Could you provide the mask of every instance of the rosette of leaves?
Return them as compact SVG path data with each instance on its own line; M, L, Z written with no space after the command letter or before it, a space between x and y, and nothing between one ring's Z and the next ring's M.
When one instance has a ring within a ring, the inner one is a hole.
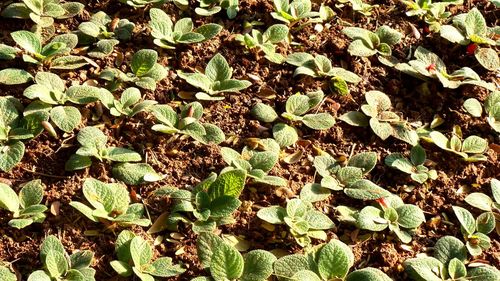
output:
M119 2L123 3L135 8L141 8L147 6L145 5L154 4L161 4L165 2L165 0L119 0Z
M68 171L80 170L91 166L92 162L91 157L96 158L101 161L106 160L114 162L137 162L142 160L141 156L134 151L126 148L118 147L111 147L106 145L108 137L96 127L85 127L78 132L77 140L81 147L72 155L65 165L65 169Z
M203 117L203 106L198 102L192 102L181 107L181 111L179 115L173 108L168 105L156 105L152 108L152 112L158 123L152 126L152 130L167 134L180 134L189 136L198 141L204 144L211 143L219 144L225 140L225 136L221 129L215 125L207 123L203 123L199 120Z
M221 147L221 155L223 159L230 167L226 167L223 171L237 169L245 170L249 178L251 178L253 182L266 184L276 186L287 186L287 180L276 176L269 176L268 173L275 165L279 161L280 148L277 142L272 139L263 139L258 141L261 149L253 149L249 146L245 146L242 151L241 154L231 148L225 147Z
M168 257L160 257L153 260L154 253L153 248L150 243L139 236L136 236L132 231L124 230L118 235L115 245L115 252L118 259L110 262L111 267L121 276L126 277L137 276L140 280L147 281L154 281L156 277L173 277L181 274L186 271L181 265L173 264L172 258Z
M267 280L273 274L273 264L277 258L270 252L263 250L253 250L243 255L233 246L227 243L220 237L212 233L202 233L198 236L197 247L198 257L204 269L210 273L210 277L198 277L191 280L194 281L230 280L250 281L263 280Z
M366 206L354 215L356 222L356 226L361 229L378 232L387 229L387 228L398 237L401 242L408 243L412 241L412 235L421 224L426 221L423 211L418 206L410 204L404 204L400 197L396 195L390 195L392 196L380 198L375 201L378 203L374 206Z
M257 212L257 216L264 221L271 224L284 224L288 226L290 233L298 244L303 247L308 246L312 242L311 238L326 240L327 238L325 230L333 228L334 224L328 216L314 208L310 202L305 201L295 198L297 199L292 199L287 202L286 208L279 206L273 206L262 208Z
M210 16L215 14L219 12L224 8L229 19L234 19L239 11L239 0L196 0L200 3L199 7L195 8L195 13L201 16Z
M467 254L466 246L461 241L454 237L450 236L444 236L438 240L433 248L434 252L432 257L428 256L424 256L408 259L404 263L405 270L411 280L422 281L462 280L475 280L494 281L500 279L500 271L494 267L486 264L475 267L470 266L466 268Z
M383 25L374 32L358 27L347 27L342 30L343 33L353 40L349 46L348 49L349 54L355 56L368 57L377 54L384 56L391 56L392 52L391 47L401 41L402 35L401 33L385 25Z
M144 89L154 91L156 88L156 84L167 76L168 72L161 64L157 63L158 54L155 50L147 49L143 49L138 51L133 55L130 66L131 72L125 73L116 68L107 68L100 73L99 78L108 81L108 85L107 86L110 91L114 91L120 87L124 83L133 83L137 86Z
M352 126L359 126L364 127L369 126L375 134L383 140L385 140L391 136L410 144L414 146L418 144L419 138L415 130L411 127L409 123L405 121L397 114L391 111L392 105L390 98L385 93L378 91L369 91L365 93L365 98L368 103L361 106L361 111L351 111L346 113L339 117L339 119Z
M492 212L486 212L481 214L475 220L471 213L464 208L457 206L452 206L453 210L457 218L460 223L460 229L466 243L467 249L472 256L477 256L481 254L483 250L485 250L491 247L491 241L487 234L491 233L494 230L496 225L495 218Z
M347 84L348 83L356 84L362 80L358 75L341 67L333 67L331 61L326 56L320 55L314 56L310 54L302 52L296 52L291 54L287 57L286 62L297 67L294 72L293 76L301 75L305 75L317 78L330 78L330 88L339 92L340 94L344 95L350 93Z
M103 105L109 110L111 115L118 117L122 116L133 117L137 114L141 112L145 112L149 111L151 107L158 102L154 100L141 100L141 94L140 90L134 87L129 87L121 93L120 99L115 99L114 95L107 91L102 91L102 92L99 98Z
M500 234L500 181L496 179L491 179L490 183L491 187L492 198L484 193L476 192L470 194L465 198L465 202L474 207L487 212L492 212L495 218L496 222L495 224L496 232Z
M205 69L204 73L197 72L193 73L185 73L182 71L177 71L179 77L183 79L188 83L197 88L200 88L203 92L196 93L196 98L200 100L222 100L225 98L221 94L228 92L238 92L249 87L251 82L244 80L232 79L233 68L229 66L228 62L226 60L221 54L217 53L208 63Z
M45 239L41 246L40 253L40 258L44 266L44 270L37 270L30 274L27 280L29 281L52 280L60 280L75 281L79 280L84 281L95 281L95 270L90 267L94 256L93 252L87 250L81 251L77 251L70 255L68 255L59 239L53 235L48 235Z
M44 111L48 113L52 122L60 129L65 132L71 132L80 124L82 116L77 107L65 104L70 103L79 105L86 104L97 101L103 90L96 87L85 85L76 85L66 88L65 83L58 75L48 72L38 72L35 77L35 83L24 90L24 96L33 100L38 100L28 106L26 110L30 112L40 111Z
M419 145L415 145L411 150L409 159L400 153L393 153L387 156L384 161L386 165L390 167L398 170L405 173L409 174L412 180L422 184L429 180L433 180L437 179L437 174L436 170L431 170L424 165L426 161L426 151Z
M291 2L288 0L273 0L274 6L274 12L271 12L271 16L276 19L280 21L284 22L290 25L295 23L303 19L307 19L311 22L317 22L319 17L319 12L312 12L312 4L310 0L294 0Z
M20 229L30 225L33 223L42 223L45 219L46 215L44 213L48 208L40 202L43 200L44 190L41 180L33 180L24 184L19 192L19 196L11 187L3 183L0 183L0 209L4 209L12 213L13 219L9 220L9 225L18 229Z
M237 34L235 38L238 41L249 50L255 50L258 52L262 51L264 54L266 59L272 62L280 64L285 61L285 57L278 53L276 53L276 45L281 42L288 38L289 30L287 26L282 24L275 24L271 26L263 33L256 29L252 29L251 33L241 34Z
M63 2L62 4L60 0L22 0L21 3L13 3L8 6L2 11L1 16L9 18L30 19L41 27L48 27L53 25L55 19L63 19L73 17L80 13L83 9L84 5L78 2Z
M354 262L354 256L350 247L339 240L332 239L328 243L319 245L305 250L306 254L297 254L287 255L280 258L274 263L274 272L280 281L298 280L305 281L323 281L334 280L357 281L361 280L370 281L389 281L393 280L380 270L370 267L360 269L350 272Z
M458 155L462 157L465 161L470 162L487 161L487 156L483 154L488 148L488 144L487 140L480 137L474 135L466 138L462 141L460 136L456 134L458 133L453 133L451 138L447 138L445 135L440 132L436 131L432 131L429 135L432 141L440 148Z
M29 31L21 30L19 31L11 32L11 36L18 46L19 45L23 51L22 60L29 63L48 65L51 69L66 70L76 69L84 66L89 63L86 58L81 56L69 55L73 48L75 48L78 43L78 37L74 34L64 34L56 36L48 43L44 45L39 36L36 34Z
M165 228L172 230L176 230L178 222L184 222L192 225L192 229L195 233L212 232L220 225L231 224L235 222L232 216L233 212L239 208L242 202L238 199L245 185L246 177L246 172L243 170L231 170L222 173L218 176L214 173L190 190L183 190L171 187L166 187L156 190L154 194L158 196L165 196L174 200L174 206L165 222Z
M340 0L337 2L341 4L334 5L338 8L342 8L345 6L342 4L350 3L353 11L357 12L363 15L368 17L372 15L372 12L373 8L380 6L378 5L372 5L368 3L366 3L361 0Z
M438 2L434 2L434 4L432 0L402 0L402 3L406 5L408 9L406 13L407 16L416 16L425 21L429 26L430 31L435 32L439 32L442 23L448 19L451 15L453 14L445 9L451 5L461 5L463 2L463 0L458 0Z
M0 264L0 276L2 276L3 277L5 281L16 281L18 280L17 277L13 271L6 266L1 265L1 262Z
M84 195L90 206L76 201L72 201L68 204L76 209L93 222L103 222L110 225L115 224L119 226L126 227L134 225L147 226L151 224L151 220L144 218L144 208L143 204L139 203L130 204L130 196L126 186L118 183L105 183L93 178L88 178L84 181L82 190Z
M151 29L151 34L154 39L154 44L160 47L168 49L175 49L175 44L187 44L204 42L216 36L224 28L218 24L211 23L203 25L195 29L191 18L183 18L179 20L174 24L169 15L162 10L157 8L152 8L150 11L150 17L149 26Z
M484 103L484 110L487 115L486 119L488 123L496 132L500 133L500 91L494 91L489 94ZM467 112L474 117L481 117L483 113L483 107L477 99L473 98L470 98L465 101L463 105Z
M397 70L425 81L432 79L436 79L440 81L443 87L447 88L454 89L467 84L483 87L491 91L496 89L495 85L483 81L475 71L468 67L463 67L449 74L443 61L435 54L420 46L418 46L414 53L415 60L412 60L407 63L393 63L387 62L389 66L394 66Z
M297 93L289 97L286 102L285 108L285 112L281 114L284 119L292 123L301 123L310 128L316 130L326 130L330 128L335 124L335 120L333 116L326 112L318 113L308 113L318 106L324 100L324 94L321 90L313 92L310 92L306 94ZM284 123L276 123L273 127L273 136L281 147L286 147L294 144L298 139L298 135L295 128ZM278 120L278 116L275 110L270 106L263 103L258 103L252 108L251 112L254 117L260 121L269 123Z
M40 123L49 117L39 112L22 117L23 106L18 100L9 96L4 96L0 98L0 170L7 172L20 162L24 154L25 148L24 144L22 140L30 139L39 134L43 129L40 124Z

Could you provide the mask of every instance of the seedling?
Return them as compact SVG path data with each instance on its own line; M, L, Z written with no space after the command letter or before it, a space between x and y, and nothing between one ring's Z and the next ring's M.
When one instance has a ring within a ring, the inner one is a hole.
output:
M202 89L203 92L196 93L196 98L200 100L221 100L225 99L219 95L226 92L238 92L249 87L252 83L246 80L231 79L232 75L233 69L222 55L218 53L209 61L205 69L204 73L197 72L193 73L185 73L179 70L177 73L179 77L195 87Z
M221 155L223 159L230 167L225 168L223 171L238 169L245 170L249 178L252 178L253 182L261 183L276 186L287 186L287 181L281 177L269 176L268 173L275 165L279 161L280 148L277 142L272 139L263 139L258 141L261 149L253 149L248 145L243 148L241 154L231 148L225 147L221 147Z
M66 88L65 83L58 75L48 72L38 72L35 77L35 84L30 86L24 90L24 96L30 99L37 99L41 101L36 101L28 106L27 110L31 112L42 111L49 113L50 118L56 126L65 132L72 132L81 122L81 114L78 108L74 106L66 106L67 103L79 104L85 104L97 101L103 91L96 87L84 85L76 85Z
M483 87L489 90L493 91L496 89L494 85L481 80L480 76L475 71L468 67L463 67L449 74L443 61L435 54L420 46L418 46L414 53L415 60L412 60L407 63L397 63L387 64L393 66L397 69L402 72L420 79L426 81L430 78L439 80L445 88L455 89L463 85L467 85L468 84Z
M434 143L443 150L451 152L458 155L462 157L465 161L470 162L487 161L487 157L483 154L488 148L488 144L487 140L477 136L470 136L462 141L461 136L456 133L453 133L451 138L449 139L443 134L437 131L432 131L429 136Z
M122 116L133 117L137 114L141 112L145 112L149 111L151 107L158 103L153 100L145 100L141 101L141 93L139 89L131 87L124 90L121 95L120 99L115 99L114 95L107 91L102 91L100 98L100 100L105 107L109 109L111 115L118 117Z
M145 5L154 4L161 4L165 2L165 0L119 0L119 2L126 4L135 8L141 8L147 6Z
M459 0L438 2L433 3L432 0L401 0L407 6L408 10L406 13L407 16L416 16L425 21L429 26L429 30L433 32L439 32L442 23L446 21L453 13L446 11L446 8L451 5L461 5L463 2L463 0Z
M414 146L417 145L419 138L416 132L407 121L405 121L398 115L392 111L392 104L390 99L385 93L378 91L370 91L365 93L365 98L368 103L361 106L361 111L349 111L338 118L350 125L364 127L369 126L375 134L383 140L385 140L391 136L410 144Z
M492 179L490 183L491 187L491 191L493 198L483 193L477 192L471 193L465 198L465 202L474 207L487 212L492 212L496 222L495 224L496 232L500 234L500 181L496 179Z
M490 93L484 103L484 111L486 112L487 116L486 120L493 130L500 133L500 91L495 91ZM483 112L483 107L479 101L474 98L470 98L465 101L463 105L467 112L474 117L481 117Z
M325 230L333 228L334 224L329 217L321 212L316 210L311 203L300 199L292 199L287 202L286 208L279 206L272 206L263 208L257 212L257 216L261 219L271 224L286 224L289 228L290 233L298 244L303 247L310 245L312 241L311 238L326 240L327 238Z
M65 34L56 36L48 43L42 46L42 42L38 35L28 31L23 30L19 31L11 32L11 36L16 43L23 49L24 53L22 57L24 61L30 63L48 65L51 69L70 70L79 68L88 64L87 59L81 56L68 55L74 47L75 48L78 42L78 37L74 34Z
M318 107L324 98L324 94L321 90L304 94L297 93L294 95L290 96L286 102L286 111L280 115L285 119L293 123L301 123L310 128L316 130L326 130L332 127L335 123L335 118L328 113L307 113ZM281 147L286 147L294 144L298 139L298 135L295 128L284 123L277 123L273 128L273 136ZM278 115L272 107L262 103L258 103L253 108L251 112L259 121L266 122L273 122L278 119Z
M47 209L46 205L41 204L43 198L44 190L41 180L33 180L23 185L18 196L13 189L4 183L0 183L0 208L11 212L13 219L9 220L9 225L18 229L21 229L34 223L42 223L45 219L46 215L44 213Z
M273 264L277 258L270 252L263 250L253 250L243 255L234 247L226 242L218 236L212 233L207 232L199 234L197 242L197 247L198 257L204 269L209 271L211 277L198 277L191 280L194 281L221 280L239 280L243 281L260 280L267 280L273 274Z
M222 26L214 23L206 24L194 29L192 19L190 18L183 18L177 21L174 25L169 15L160 9L152 8L150 11L150 18L149 25L151 29L151 34L154 38L154 44L160 47L168 49L175 49L175 44L187 44L203 42L208 40L214 37L222 30Z
M400 153L395 153L388 155L385 159L385 164L393 168L410 175L411 179L421 184L425 183L428 179L433 180L437 179L437 174L436 170L431 170L424 165L426 160L426 153L424 149L419 145L412 147L410 154L410 158L409 159Z
M99 78L108 81L108 88L110 91L114 91L120 87L122 83L133 83L137 86L144 89L154 91L156 88L156 84L167 76L167 70L161 64L157 63L158 55L156 51L149 49L141 49L133 55L130 67L131 72L125 73L116 68L107 68L100 73Z
M275 12L271 12L271 16L278 20L286 23L292 25L299 21L303 19L308 19L310 23L317 21L319 16L319 12L312 12L312 4L310 0L294 0L290 3L289 0L273 0Z
M319 245L306 250L306 254L297 254L287 255L280 258L274 263L274 269L275 275L286 280L307 280L322 281L335 280L356 281L360 280L383 281L388 281L392 280L383 272L375 268L369 267L356 270L349 273L354 264L354 255L350 247L339 240L332 239L328 243Z
M44 270L37 270L30 274L27 281L50 280L86 280L90 281L94 280L95 270L90 267L94 256L93 252L87 250L81 251L77 251L70 255L65 251L63 245L57 237L53 235L47 236L42 244L40 251L40 258L44 266Z
M221 129L215 125L201 122L199 121L203 114L203 108L201 104L197 102L193 102L181 107L181 111L179 115L178 113L168 105L157 105L152 108L153 115L154 115L159 123L152 126L152 130L167 134L180 134L187 135L204 144L211 143L219 144L225 140L225 136Z
M281 42L288 38L289 30L287 26L282 24L275 24L271 26L263 33L256 29L252 29L250 33L244 34L240 34L236 35L235 40L239 41L243 45L250 50L255 50L257 53L261 51L264 53L266 59L272 62L280 64L285 61L285 57L278 53L276 53L276 45Z
M491 247L491 242L488 234L495 229L495 218L492 212L486 212L480 215L475 219L471 213L467 210L461 207L453 206L453 210L457 218L460 223L460 228L465 241L467 249L471 255L476 256L480 255L482 251L487 249Z
M175 230L179 221L192 224L192 230L197 233L206 232L213 232L217 226L234 223L233 212L239 208L242 202L238 199L245 185L246 173L244 170L231 170L218 175L213 173L206 179L198 184L191 190L182 190L170 187L161 188L155 191L155 195L160 196L166 196L175 200L175 204L166 222L166 229Z
M3 277L5 281L16 281L18 280L16 275L7 267L0 264L0 276L2 276Z
M147 280L154 281L156 277L170 277L177 276L186 271L181 265L173 265L171 257L162 257L156 258L153 262L153 248L150 243L139 236L136 236L132 231L124 230L118 235L115 245L115 250L118 260L111 261L110 264L115 271L121 276L125 277L136 276L141 280Z
M320 55L314 56L310 54L302 52L296 52L291 54L287 57L286 62L297 67L294 72L293 76L301 75L305 75L317 78L330 78L330 87L343 95L349 94L347 83L357 84L361 81L360 77L354 73L339 67L333 67L331 61L326 56Z
M106 145L108 138L104 133L95 127L85 127L79 131L77 138L78 143L82 146L72 155L65 165L65 169L68 171L80 170L91 166L92 162L90 157L94 157L101 161L106 160L114 162L136 162L141 160L141 155L132 150L120 147L110 147Z
M500 60L496 51L491 48L478 48L478 45L484 45L491 46L500 45L500 41L496 41L493 39L496 34L493 29L486 26L486 22L483 16L476 8L472 8L468 13L458 15L453 18L453 25L443 25L440 29L440 36L453 43L468 46L476 50L469 52L474 54L479 63L485 68L493 71L500 68Z
M353 40L349 46L348 51L351 55L355 56L368 57L377 54L384 56L391 56L392 52L391 47L401 41L402 34L395 30L385 25L383 25L374 32L362 28L354 27L347 27L342 30L343 33Z
M77 2L70 2L60 3L60 0L22 0L21 3L12 3L3 10L1 16L9 18L30 19L41 27L48 27L53 25L55 19L62 19L74 17L82 11L85 5Z
M404 263L405 270L411 279L419 281L424 280L481 280L490 281L499 280L500 276L500 271L492 266L483 264L474 268L471 263L468 268L466 267L467 253L466 247L461 241L454 237L450 236L444 236L437 241L433 248L434 252L433 257L423 256L406 260Z
M114 224L123 227L128 227L133 225L148 226L152 223L149 219L143 218L144 214L144 208L143 204L139 203L130 204L130 197L126 186L118 183L105 183L92 178L87 178L84 182L82 190L85 197L90 205L90 207L82 203L75 201L70 202L69 204L93 222L103 222L110 225Z
M337 2L341 3L336 5L337 8L342 8L345 6L342 4L350 3L353 11L357 12L365 16L371 16L372 14L372 9L379 6L380 5L373 5L366 3L361 0L340 0Z

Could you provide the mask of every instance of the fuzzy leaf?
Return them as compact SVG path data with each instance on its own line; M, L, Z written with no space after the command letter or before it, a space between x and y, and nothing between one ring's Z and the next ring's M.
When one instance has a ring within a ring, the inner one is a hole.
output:
M0 183L0 208L7 210L11 212L17 212L19 209L20 204L18 196L12 188L7 185L3 183Z
M232 75L232 68L231 68L226 60L221 54L217 53L208 63L205 70L205 74L210 80L215 81L222 81L230 79Z
M244 269L243 273L241 277L241 281L265 280L269 278L273 272L273 264L276 260L275 256L269 252L262 250L254 250L247 253L244 257Z
M28 82L32 80L33 76L28 72L24 70L20 69L10 68L5 68L7 69L0 70L0 84L11 85L23 84Z
M284 222L284 218L286 215L286 210L283 208L279 206L272 206L261 209L257 213L257 217L269 223L274 224L283 224Z
M476 229L476 223L473 216L472 215L469 211L461 207L456 206L452 206L453 210L455 214L461 225L467 233L468 234L470 235L474 233Z
M275 110L270 106L266 104L262 103L258 103L252 108L251 113L254 117L260 121L270 123L275 121L278 117L278 116Z
M144 184L144 183L157 181L162 179L162 176L155 172L155 171L149 164L145 163L121 163L114 166L112 170L113 177L127 184L134 185Z
M16 141L9 145L4 145L2 150L0 152L0 170L4 171L5 172L9 171L20 162L24 154L25 148L24 144L20 141Z
M234 248L222 242L215 250L212 256L210 266L210 271L212 276L217 280L230 280L239 278L242 275L244 267L244 261L242 255Z
M156 51L149 49L142 49L135 53L133 57L132 56L131 69L132 71L136 76L141 77L147 74L153 67L155 65L158 58L158 55Z

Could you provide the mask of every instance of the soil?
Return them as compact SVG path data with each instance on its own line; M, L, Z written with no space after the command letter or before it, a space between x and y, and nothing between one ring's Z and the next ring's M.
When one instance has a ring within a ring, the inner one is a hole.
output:
M252 80L253 85L241 93L231 95L221 102L204 102L205 111L204 120L220 127L234 142L221 145L242 148L245 138L270 137L270 127L253 119L249 112L255 103L263 100L281 111L289 95L323 87L329 97L319 110L338 116L350 110L357 110L364 101L363 93L369 90L380 90L389 95L397 112L411 122L430 123L435 114L446 120L439 130L449 133L454 125L460 125L466 135L478 135L487 139L492 148L487 153L489 161L471 164L464 162L430 144L423 144L439 173L438 179L423 185L416 185L404 174L383 165L383 160L389 153L409 151L409 145L391 138L383 142L368 129L352 127L340 121L328 131L313 131L301 126L301 139L308 140L286 149L285 153L304 151L301 160L291 165L281 161L270 173L288 180L290 185L284 189L252 184L244 190L240 199L245 202L235 214L236 224L220 228L222 233L237 235L248 241L253 249L281 249L291 253L301 251L291 238L282 236L283 228L277 226L273 232L263 229L256 213L259 208L277 204L284 205L287 199L298 195L303 185L317 180L311 160L318 148L337 156L346 156L364 151L378 152L379 163L369 177L377 184L401 196L405 202L415 204L424 210L427 219L408 246L404 246L387 232L370 234L336 220L334 207L340 205L361 207L369 203L351 199L340 192L335 192L327 200L315 204L336 222L336 228L327 232L329 238L339 238L352 246L356 259L354 267L372 266L381 269L395 280L407 280L402 266L403 261L431 248L437 239L445 235L461 236L458 222L453 214L452 205L465 206L464 198L469 192L478 191L489 193L489 180L500 176L499 151L493 149L500 141L483 118L472 118L461 108L465 99L473 97L483 101L486 93L484 89L472 86L463 86L456 90L444 89L436 83L430 83L428 95L418 90L420 81L382 65L374 58L350 57L346 51L350 40L341 33L342 24L350 24L372 30L384 23L405 33L404 40L392 51L401 61L418 46L428 47L440 56L451 70L470 65L487 82L500 83L499 76L484 70L466 52L465 47L455 47L435 34L431 35L424 33L425 24L404 14L404 5L392 0L372 1L379 5L370 18L355 14L350 8L334 9L338 16L329 22L329 27L320 32L315 31L313 24L291 32L295 45L280 45L279 51L283 54L299 51L327 55L336 66L340 65L362 76L362 82L351 87L349 96L339 96L329 91L321 80L304 77L293 77L294 66L273 64L252 52L247 52L233 40L233 35L243 32L243 21L259 20L267 26L277 22L269 14L273 9L272 2L264 0L241 0L238 15L235 20L228 20L223 11L214 17L199 17L192 11L182 12L170 3L162 7L177 19L191 15L196 26L209 22L220 23L226 27L217 37L204 43L178 46L175 51L161 50L154 45L146 29L148 13L110 0L104 1L78 1L86 4L86 14L101 10L135 22L137 26L133 41L118 46L113 56L96 62L99 68L92 67L64 74L70 80L96 79L98 71L114 64L116 55L123 54L126 60L136 51L142 48L156 49L160 54L162 64L172 69L154 92L143 91L146 98L173 105L183 100L176 94L182 91L195 91L193 87L176 77L175 70L191 71L196 68L204 68L209 59L219 51L233 68L235 78ZM92 177L108 182L113 181L109 163L94 162L90 169L77 172L64 172L64 163L77 148L74 133L55 139L44 133L37 138L26 143L26 153L21 163L7 173L0 173L1 182L10 182L15 186L33 179L41 179L46 186L45 205L61 205L57 215L49 214L44 223L17 230L7 226L10 214L0 210L0 261L12 262L15 270L25 276L42 266L38 256L41 243L46 235L53 234L59 236L68 252L87 249L95 253L96 280L127 280L116 276L108 263L114 259L114 242L119 231L107 229L104 225L93 223L67 204L72 200L84 201L81 189L85 177ZM167 136L152 131L153 118L144 113L116 124L107 112L101 120L91 121L95 105L89 104L82 109L86 117L80 127L105 123L104 131L109 137L109 144L132 148L143 155L156 171L167 176L163 181L139 186L130 186L142 199L152 220L170 209L172 202L151 196L152 191L162 186L189 187L225 167L218 146L201 144L188 139ZM178 232L183 238L179 240L171 239L172 233L162 231L164 241L155 247L156 256L168 256L188 269L184 275L166 280L187 280L205 273L196 259L196 236L188 226L180 225ZM464 7L452 9L453 13L465 12L474 5L483 11L489 26L499 25L500 11L486 1L465 1ZM9 33L16 30L29 29L32 22L0 18L1 34L0 41L12 44ZM476 258L495 266L500 265L500 242L498 234L491 234L492 247ZM75 30L85 14L71 19L57 21L57 30ZM0 86L0 95L12 95L28 103L22 96L24 86ZM34 74L38 69L17 60L13 62L0 62L0 68L17 66L30 69ZM149 236L142 227L132 227L131 230L152 240L159 235ZM412 23L422 35L416 39L411 30ZM275 93L275 99L262 99L269 92ZM321 1L316 1L312 9L317 10ZM323 2L335 8L333 0Z

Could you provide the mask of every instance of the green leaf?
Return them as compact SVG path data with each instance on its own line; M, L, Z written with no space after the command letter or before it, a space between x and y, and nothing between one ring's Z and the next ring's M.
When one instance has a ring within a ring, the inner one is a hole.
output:
M161 257L154 261L151 265L154 268L149 273L154 276L163 277L171 277L176 276L181 274L186 271L179 265L173 265L172 263L172 259L169 257Z
M136 152L132 150L120 147L111 147L107 148L107 155L104 157L107 159L118 162L134 162L141 161L142 157Z
M270 106L263 103L258 103L252 108L251 113L257 120L264 122L270 123L275 121L278 117L278 116L275 110Z
M308 259L304 255L298 254L294 254L290 255L287 255L280 258L274 263L274 269L275 275L280 277L280 280L289 280L284 278L290 278L296 273L302 270L310 270Z
M365 179L363 179L356 182L349 187L344 189L345 194L352 198L364 200L375 200L384 197L390 196L390 192L382 188L370 181Z
M41 180L32 180L24 185L22 189L20 190L19 195L19 199L21 207L26 208L30 206L36 205L41 203L43 196L44 192L43 187ZM0 196L1 199L4 196Z
M346 281L356 281L360 280L367 281L392 281L392 279L383 272L380 270L375 268L369 267L358 270L357 270L351 273L347 276Z
M397 208L396 209L396 210L398 214L398 223L401 227L409 229L417 228L419 225L425 221L425 217L423 211L418 207L414 205L408 204L406 204Z
M287 26L282 24L275 24L271 26L264 32L263 37L269 41L271 43L275 44L287 38L289 30Z
M72 155L71 155L67 162L65 164L65 170L68 171L73 171L77 170L84 169L91 166L92 162L91 158L87 156L83 156L75 154L74 154Z
M11 36L16 43L22 48L28 52L32 54L37 54L41 53L42 49L42 46L40 40L37 36L37 35L31 32L23 30L19 31L11 32Z
M490 197L482 193L479 193L475 192L477 193L472 193L467 196L464 200L470 205L484 211L492 211L492 207L493 201Z
M4 183L0 183L0 208L7 210L11 212L15 212L19 211L19 208L20 204L18 196L12 188L5 184Z
M72 269L83 269L88 267L91 265L94 255L94 253L88 250L84 250L86 251L78 251L74 253L70 256L70 264Z
M210 202L210 207L209 205L210 212L210 216L213 217L227 217L231 215L241 204L241 201L236 198L229 196L224 195L220 197L216 198Z
M298 281L321 281L320 277L314 272L309 270L301 270L297 272L292 276L291 275L291 280Z
M270 277L273 272L273 264L276 260L276 257L268 251L260 250L254 250L247 253L244 257L244 270L240 280L243 281L266 280Z
M434 257L442 263L447 264L451 260L455 258L461 261L465 261L467 258L467 250L464 244L458 239L452 236L444 236L437 241L434 247Z
M323 280L330 280L338 278L340 279L344 279L348 272L354 261L354 257L351 251L348 246L341 242L337 240L332 240L322 247L319 253L318 264L318 271Z
M0 44L0 60L11 60L15 58L18 52L19 51L15 48L4 44Z
M284 222L284 218L286 215L286 210L283 208L279 206L271 206L269 207L263 208L257 212L257 217L269 223L274 224L283 224Z
M0 70L0 84L11 85L23 84L28 82L32 80L33 76L28 72L24 70L20 69L10 68L5 68L7 69Z
M158 58L158 55L156 51L149 49L142 49L135 53L133 57L132 58L131 65L131 69L134 74L139 77L141 77L147 74L153 67L155 65Z
M424 281L442 281L445 276L440 275L443 271L443 264L435 258L429 257L423 257L417 258L407 259L404 263L405 269L409 276L415 280Z
M83 146L86 147L99 149L105 146L107 141L107 137L102 131L95 127L85 127L79 131L77 138L78 142Z
M15 274L8 268L4 266L0 266L0 276L3 276L4 279L5 277L4 281L17 281L17 278Z
M80 112L77 108L70 106L57 106L52 109L50 113L51 120L54 122L57 127L66 132L71 132L77 127L81 120L81 116Z
M59 277L65 273L68 269L68 263L65 257L61 252L53 250L49 250L51 251L48 251L45 258L44 263L51 277L55 278Z
M495 228L495 218L492 212L485 212L478 216L476 220L476 225L477 231L484 234L488 234L494 230Z
M86 65L89 64L89 60L82 56L67 55L67 56L58 57L51 62L50 69L63 70L72 70L77 69Z
M304 201L310 202L314 202L321 201L327 199L330 195L331 193L329 189L323 187L319 184L313 184L309 183L305 185L301 188L300 194L300 198Z
M388 227L388 222L384 222L383 215L383 211L375 207L371 206L364 207L359 213L358 218L356 224L361 229L365 229L373 231L381 231Z
M472 235L475 232L476 228L476 223L473 216L472 215L469 211L461 207L456 206L452 206L453 210L459 221L464 230L466 231L468 235Z
M273 126L273 136L276 141L280 146L281 147L286 147L290 146L294 144L298 141L299 137L296 129L286 124L282 123L277 123L277 124Z
M500 67L500 59L498 54L494 49L490 48L478 48L475 52L474 54L477 60L482 66L488 70L493 71L497 71Z
M484 18L477 8L472 8L467 14L465 20L465 28L468 36L475 35L485 35L487 31L487 27L486 22Z
M51 281L51 277L44 272L46 271L41 270L37 270L30 274L28 278L28 281ZM17 280L17 279L18 278L14 279Z
M335 120L330 114L326 113L319 113L317 114L307 114L303 116L302 122L308 127L312 129L319 130L326 130L330 128L335 124Z
M130 243L130 250L131 258L133 262L134 266L140 268L150 262L153 256L152 248L151 247L142 237L137 236L133 238L132 239Z
M116 260L114 260L110 262L111 267L121 276L126 277L131 276L133 272L132 269L132 267L127 263L122 261Z
M309 104L309 99L306 95L296 94L289 97L286 103L286 112L297 116L300 116L307 112L310 109Z
M218 34L219 34L223 27L220 25L212 23L208 23L210 24L205 24L198 28L194 29L194 32L201 34L204 38L204 41L208 40L214 37Z
M364 174L366 174L370 172L376 165L377 161L377 153L375 152L364 152L353 156L351 158L350 157L347 165L349 166L356 167L362 169Z
M204 232L199 235L197 241L197 251L198 257L203 267L206 268L210 267L213 254L220 246L220 245L224 243L222 239L218 236L212 233Z
M242 170L233 170L220 174L214 182L209 186L208 193L211 201L224 195L233 197L238 198L245 185L246 172Z
M365 127L369 125L369 119L366 115L361 112L355 111L350 111L340 116L339 119L343 121L352 126L358 126Z
M155 171L149 164L145 163L121 163L114 166L112 170L113 177L127 184L134 185L144 184L144 183L157 181L162 179L163 177L157 173Z
M469 153L475 153L479 154L484 152L487 148L488 144L486 140L477 136L469 136L463 141L462 148L462 152Z
M230 79L232 75L232 69L229 65L226 60L221 54L217 53L208 63L205 69L205 74L210 80L215 81L222 81Z
M244 262L242 255L234 248L222 242L215 250L212 256L210 266L210 271L212 276L217 280L230 280L239 278L243 274Z
M350 55L355 56L368 57L376 54L378 50L373 49L366 45L365 41L361 40L357 39L359 40L355 40L348 46L348 51Z
M323 230L326 229L330 229L334 227L334 224L332 220L326 215L321 212L314 210L312 210L307 212L306 217L306 221L308 222L310 229L319 229Z
M479 280L488 281L492 281L499 280L500 278L500 271L496 268L492 266L487 265L483 265L485 266L470 268L468 270L468 278L469 276L472 280L476 279Z
M4 171L5 172L9 171L20 162L24 154L25 148L24 144L20 141L16 141L9 145L4 145L2 149L0 151L0 170Z

